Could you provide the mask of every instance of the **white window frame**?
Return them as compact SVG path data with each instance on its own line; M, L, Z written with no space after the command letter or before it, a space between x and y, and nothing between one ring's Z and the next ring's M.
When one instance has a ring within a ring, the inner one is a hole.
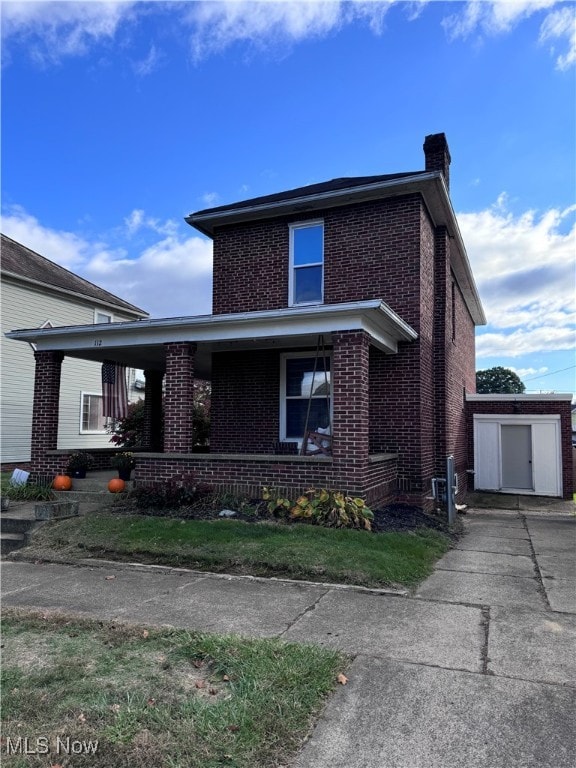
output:
M112 313L98 309L94 309L94 324L99 324L107 322L111 324L114 320L114 317ZM97 315L100 315L109 318L108 320L99 320Z
M302 306L322 304L324 300L324 219L319 219L293 223L289 225L289 306ZM299 229L303 229L318 226L322 226L322 257L321 261L298 265L294 265L294 232ZM294 277L295 270L305 267L311 267L314 266L320 266L322 270L321 275L321 296L319 300L304 302L296 302L294 298L294 286L295 282Z
M80 396L80 405L79 428L79 434L98 435L108 434L106 426L103 430L98 430L84 429L83 424L83 406L85 397L99 397L103 402L103 394L100 392L93 392L81 391ZM109 420L108 417L104 417L107 425Z
M313 349L307 352L295 352L281 353L280 358L280 403L279 412L280 416L279 431L279 440L282 442L292 442L301 447L303 438L286 437L287 396L286 377L286 363L288 359L298 359L313 358L317 355ZM332 369L333 361L331 352L327 351L324 356L330 360L330 423L333 424L333 406L332 383ZM323 366L317 371L317 375L323 376ZM323 395L313 399L318 399L325 398L325 395ZM294 397L293 399L308 399L303 397L299 398Z

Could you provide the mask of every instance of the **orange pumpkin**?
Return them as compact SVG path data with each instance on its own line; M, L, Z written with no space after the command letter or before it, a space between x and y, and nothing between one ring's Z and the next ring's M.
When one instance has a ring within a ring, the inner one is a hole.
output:
M124 491L125 487L125 481L118 478L114 478L109 481L108 486L108 490L112 493L120 493Z
M72 486L72 481L70 477L66 475L57 475L54 479L52 485L53 488L58 491L67 491L71 490Z

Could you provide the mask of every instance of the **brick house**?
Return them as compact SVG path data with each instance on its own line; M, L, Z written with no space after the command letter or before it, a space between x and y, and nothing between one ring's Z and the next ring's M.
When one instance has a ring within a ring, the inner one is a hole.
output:
M372 504L401 499L430 508L431 479L444 473L447 454L455 456L461 496L466 492L469 467L466 394L475 392L475 326L486 322L448 192L450 155L444 133L425 137L423 171L339 179L197 212L187 217L188 223L214 240L213 314L98 326L14 332L9 336L37 344L35 462L38 471L58 471L67 457L55 444L58 414L41 406L49 398L56 400L62 355L102 361L106 358L145 370L147 445L138 455L135 479L140 483L191 474L200 481L257 495L264 484L295 491L314 485L341 489L364 497ZM191 402L195 377L212 381L212 417L209 453L194 453ZM304 428L329 432L324 452L308 454ZM164 438L161 444L158 426L164 392Z

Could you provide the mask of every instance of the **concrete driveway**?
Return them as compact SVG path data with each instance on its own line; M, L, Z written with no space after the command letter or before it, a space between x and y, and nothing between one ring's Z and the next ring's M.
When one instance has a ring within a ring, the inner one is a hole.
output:
M311 642L341 649L355 656L348 673L349 682L331 697L319 723L294 763L296 768L573 768L576 764L576 517L550 509L470 511L464 520L466 535L438 564L434 573L413 596L314 584L193 573L185 571L92 562L82 567L9 561L2 563L2 604L60 610L95 617L181 626L216 632L234 632L257 637L274 636L290 641Z

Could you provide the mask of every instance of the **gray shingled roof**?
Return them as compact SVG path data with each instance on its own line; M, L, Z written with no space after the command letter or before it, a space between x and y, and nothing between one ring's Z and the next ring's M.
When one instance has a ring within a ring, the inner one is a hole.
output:
M1 273L9 273L19 277L39 283L49 288L55 288L102 303L116 307L124 312L134 314L140 317L149 315L148 313L58 265L5 235L1 233Z
M422 173L422 171L357 177L343 177L282 192L254 198L231 204L197 211L192 214L188 218L200 215L236 210L261 205L291 200L310 195L314 195L332 192L404 178L408 178Z

